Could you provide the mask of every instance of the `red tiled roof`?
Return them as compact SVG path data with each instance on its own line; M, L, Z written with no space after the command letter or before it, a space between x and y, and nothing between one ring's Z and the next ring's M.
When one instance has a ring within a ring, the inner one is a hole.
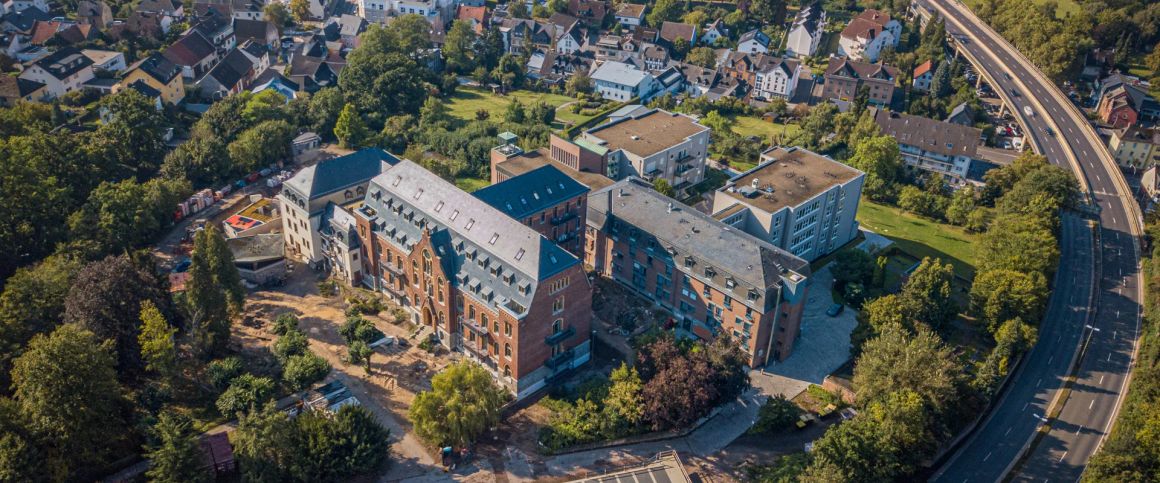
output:
M913 73L913 77L915 78L919 77L928 72L932 69L932 60L928 60L914 69Z

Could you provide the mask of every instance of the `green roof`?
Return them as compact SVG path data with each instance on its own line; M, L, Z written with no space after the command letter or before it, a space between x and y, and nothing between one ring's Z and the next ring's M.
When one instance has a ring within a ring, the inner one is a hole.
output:
M581 139L577 139L572 142L585 149L593 152L603 157L608 151L608 147L604 146L585 140Z

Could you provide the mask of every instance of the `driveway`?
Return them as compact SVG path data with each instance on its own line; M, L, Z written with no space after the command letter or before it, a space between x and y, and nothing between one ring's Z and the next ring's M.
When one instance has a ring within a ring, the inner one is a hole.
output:
M760 387L765 394L782 394L791 399L813 384L821 384L825 377L843 365L849 358L850 335L856 325L856 311L849 308L836 317L829 317L825 312L834 303L830 291L833 279L828 265L814 274L802 320L801 333L791 356L782 362L769 364L758 374L751 378L754 385Z

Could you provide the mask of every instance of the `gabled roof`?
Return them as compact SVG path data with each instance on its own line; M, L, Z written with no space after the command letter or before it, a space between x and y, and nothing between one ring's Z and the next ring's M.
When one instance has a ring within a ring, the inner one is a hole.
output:
M630 18L641 18L643 15L647 5L640 4L622 3L616 12L616 16Z
M855 18L841 31L841 37L849 39L862 39L871 40L878 36L883 30L883 26L872 21L861 18Z
M35 64L43 69L58 79L65 79L83 70L92 66L93 61L81 53L78 49L71 47L66 47L36 61Z
M148 99L156 99L161 96L161 92L155 89L139 78L138 80L128 85L127 87L137 91Z
M635 87L641 84L649 74L622 62L608 61L602 64L599 68L590 75L593 80L605 81L626 86Z
M196 65L215 53L215 49L212 43L200 32L196 30L191 30L182 37L163 52L163 55L172 62L181 66L191 66Z
M241 83L254 67L253 61L244 53L240 49L235 48L207 73L205 77L211 77L222 86L231 89Z
M976 128L944 122L924 117L876 109L873 110L875 123L880 127L882 134L893 137L898 140L899 144L913 146L919 149L947 156L966 156L975 159L982 131Z
M0 98L23 98L44 88L45 84L38 82L7 75L0 75Z
M867 21L884 28L891 22L891 18L889 14L875 9L866 9L855 18Z
M755 41L767 48L771 40L765 33L758 29L754 29L742 34L738 41L739 44L751 41Z
M285 186L293 189L310 201L352 186L366 182L384 171L387 166L397 164L400 160L383 149L368 148L351 154L319 162L318 164L304 168L291 178L285 182Z
M825 76L836 76L853 78L858 79L874 79L888 81L893 81L897 76L898 72L894 67L878 63L871 63L851 60L846 58L838 57L831 57L825 72Z
M803 6L795 17L791 30L798 27L804 28L808 33L812 34L817 31L818 24L824 14L820 0L816 0L811 3Z
M478 190L472 193L477 198L510 216L518 220L522 219L586 193L589 189L552 165L548 164L544 166L493 185Z
M235 19L233 27L235 35L239 41L245 39L259 41L264 43L271 33L277 36L277 27L271 22L260 20Z
M3 16L3 21L11 25L17 32L27 33L31 32L36 22L50 20L52 15L35 7L31 7L24 10Z
M917 78L927 73L932 71L932 67L933 65L932 60L928 60L920 65L913 70L913 78Z
M695 33L696 27L692 25L683 23L664 21L658 34L661 38L669 42L673 42L678 38L683 38L691 44Z
M167 14L174 14L178 9L182 7L181 3L170 0L142 0L135 10L141 12L151 12Z

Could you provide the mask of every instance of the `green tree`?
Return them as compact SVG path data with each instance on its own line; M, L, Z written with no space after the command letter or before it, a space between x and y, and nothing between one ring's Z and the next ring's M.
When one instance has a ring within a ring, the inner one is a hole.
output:
M980 252L989 254L979 261L977 268L979 273L999 269L1008 269L1023 273L1038 272L1047 276L1053 273L1059 259L1059 250L1049 222L1030 218L1017 214L1000 216L991 221L989 230L981 237Z
M858 283L864 285L871 285L875 272L875 261L865 250L854 248L840 250L835 256L834 263L831 270L834 280L840 283Z
M271 120L260 123L245 131L233 142L228 145L228 152L235 166L243 172L252 172L273 164L290 156L290 144L296 129L284 120Z
M709 47L702 46L694 48L689 52L685 59L687 63L711 69L716 66L717 56L713 49Z
M152 101L133 89L124 89L116 94L103 98L99 104L101 109L106 110L109 122L102 124L91 139L95 147L108 155L123 169L124 176L135 176L142 180L147 179L157 172L160 160L163 159L166 149L162 136L166 124L165 119L157 110Z
M914 315L918 320L935 327L951 321L959 313L959 308L953 297L952 285L954 277L953 266L949 264L942 264L940 259L926 257L910 275L902 289L901 297L912 302L917 309Z
M290 356L284 364L283 373L283 378L290 387L295 390L302 390L325 377L330 371L331 367L325 359L312 353Z
M220 413L227 416L231 416L237 413L248 411L263 405L273 397L274 381L269 378L246 373L234 378L227 389L217 399L216 406Z
M53 462L47 470L61 480L73 471L100 465L110 448L125 434L120 409L122 397L121 389L116 380L115 361L111 342L103 342L91 332L75 324L64 324L48 335L38 335L30 342L26 351L14 361L12 374L14 395L22 416L38 439L51 442L49 459Z
M0 481L35 481L47 479L45 465L47 457L38 445L35 437L29 429L26 421L20 413L18 404L11 399L3 398L0 402Z
M526 113L523 105L518 99L514 99L508 105L505 112L505 121L513 123L522 124L526 119Z
M239 413L237 429L230 437L242 476L249 481L274 482L288 479L286 472L291 462L291 455L295 441L295 431L289 416L284 412L277 410L274 401L270 401L252 411Z
M389 450L388 431L381 426L369 410L361 406L343 406L332 416L315 411L307 412L292 420L295 436L287 467L289 479L295 481L334 481L373 470L384 460Z
M339 86L345 97L345 101L358 107L356 111L366 115L369 128L376 132L388 117L405 114L417 114L427 97L427 86L432 79L428 71L407 54L417 51L395 50L399 44L392 43L390 49L376 45L374 33L382 30L373 25L361 36L362 43L348 55L348 62L339 79ZM403 15L392 22L392 26L408 23L405 19L415 17L426 26L422 32L424 38L429 39L429 26L424 19L415 15ZM393 42L397 35L380 34L379 37L387 37L386 42Z
M171 179L186 179L195 186L213 185L232 174L234 170L226 144L216 137L200 137L193 138L177 147L166 156L161 167L161 175Z
M334 133L339 142L340 146L346 148L358 148L362 146L369 136L368 129L352 103L347 103L343 109L335 124Z
M476 33L467 22L460 20L455 20L446 34L444 46L442 50L447 63L447 69L452 72L463 74L470 73L475 67L474 56L477 39Z
M59 325L65 311L65 300L74 276L80 269L80 262L64 254L57 254L49 257L37 264L19 269L6 282L0 298L0 387L9 387L9 377L12 359L19 356L33 336L51 331Z
M306 353L309 349L309 342L305 334L298 330L292 330L283 334L275 341L272 352L281 363L285 364L290 357Z
M295 21L299 23L302 23L311 19L312 15L310 9L309 0L290 0L289 5L289 9Z
M877 201L887 201L892 195L894 186L901 164L901 155L897 141L889 136L874 136L862 140L854 148L853 154L846 163L866 173L863 191L870 198Z
M208 381L213 388L219 390L225 390L235 378L244 373L244 368L241 360L237 355L220 359L215 359L206 365L205 375Z
M141 356L145 363L146 369L167 377L171 376L176 368L177 354L175 336L177 329L171 326L155 304L148 300L141 302L141 326L138 341L141 348Z
M913 391L935 410L943 410L953 403L957 394L956 384L960 377L961 371L949 347L945 346L936 334L923 326L919 326L913 335L899 325L892 324L885 326L879 336L866 342L855 366L854 375L854 384L857 389L857 402L864 407L869 407L872 403L886 401L893 394L899 391Z
M779 25L785 22L787 7L785 0L757 0L749 4L748 14L754 18L765 24L775 25Z
M231 252L216 227L208 226L195 235L194 244L185 296L187 309L191 323L196 346L203 356L210 356L221 352L229 342L231 314L240 313L244 302L244 290Z
M454 120L450 114L444 100L434 97L429 97L420 112L420 121L419 126L421 130L440 129L446 129L450 128Z
M341 90L337 87L328 87L320 90L309 97L309 106L307 110L307 116L311 123L311 128L316 132L324 136L332 134L337 121L346 104Z
M348 351L349 358L351 364L362 365L367 372L370 373L370 364L373 351L365 341L357 340L349 344Z
M507 396L494 382L490 374L482 367L472 362L464 361L450 365L431 379L432 390L418 393L409 411L409 416L418 434L429 442L440 446L447 445L464 446L472 442L487 429L495 425L499 418L499 411Z
M124 252L147 244L163 230L172 224L172 210L189 190L188 184L182 180L170 180L158 178L142 183L129 179L116 183L103 182L92 192L84 205L69 217L68 224L74 242L87 242L96 257L103 254Z
M653 5L646 16L646 20L649 26L659 29L664 21L674 21L681 17L683 10L681 4L674 0L657 0Z
M899 191L898 198L898 206L903 210L914 213L927 218L938 219L942 217L945 213L948 200L942 196L935 195L911 185L906 185Z
M780 393L767 399L759 409L756 421L750 431L759 434L771 434L791 429L798 420L802 412L801 408Z
M674 196L675 192L669 183L665 179L661 178L657 178L653 184L653 188L659 193L665 196L670 197Z
M1042 273L1024 273L1002 269L997 269L978 274L971 288L970 297L970 312L988 323L991 332L995 332L1002 323L1017 317L1032 322L1040 320L1049 294L1046 280Z
M945 217L948 222L955 225L962 226L966 225L971 212L975 210L977 206L976 193L974 189L969 187L963 187L956 191L952 197L945 213Z
M813 108L802 118L801 125L801 132L792 144L798 144L802 145L808 149L818 149L821 145L823 139L833 132L834 124L834 118L838 111L836 105L827 102L818 105Z
M611 383L608 393L603 402L605 417L608 421L621 422L628 427L634 427L643 421L644 411L642 395L643 383L637 370L624 363L612 372L610 377Z
M276 27L280 36L284 27L291 24L292 14L290 10L285 3L277 2L272 2L263 7L263 13L266 19Z
M151 430L156 442L146 447L146 457L151 461L146 474L150 481L162 483L205 482L211 481L210 474L206 471L202 458L202 451L197 439L197 434L188 418L182 415L164 410Z
M951 84L952 76L952 67L950 62L941 62L935 70L932 78L930 90L931 95L935 98L945 98L950 96L953 88Z

